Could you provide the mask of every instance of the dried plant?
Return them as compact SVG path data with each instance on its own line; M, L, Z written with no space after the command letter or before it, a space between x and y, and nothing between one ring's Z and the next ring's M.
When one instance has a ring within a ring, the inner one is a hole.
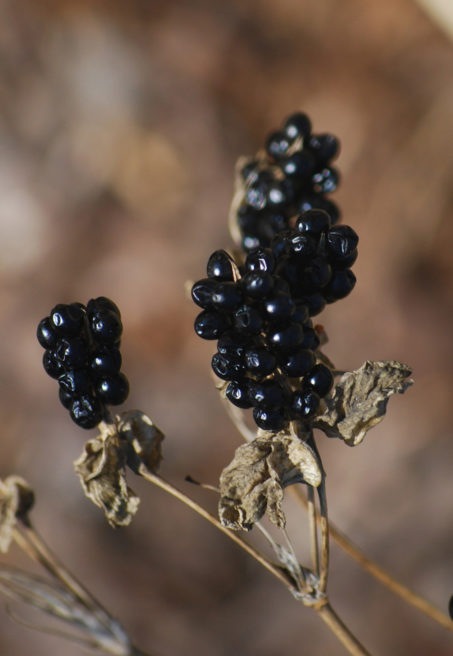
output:
M321 350L328 337L312 320L325 304L342 298L353 289L355 278L350 269L357 255L357 236L349 227L334 228L339 211L324 195L336 185L337 174L330 164L338 145L332 135L313 135L308 117L299 113L289 118L282 130L271 134L264 150L251 159L239 159L229 222L237 252L216 251L208 261L208 277L192 285L192 297L203 310L194 323L199 336L220 341L212 363L221 400L244 441L221 472L218 488L196 483L218 495L218 518L158 474L164 435L144 412L132 410L113 415L108 406L121 404L127 395L127 380L119 372L121 323L118 307L102 297L83 304L57 305L41 323L37 336L46 350L45 368L60 384L60 400L83 429L98 426L98 435L88 440L74 466L86 496L102 510L111 527L126 527L132 520L141 501L125 479L129 471L170 494L226 535L282 583L299 603L315 611L352 655L369 653L333 609L328 596L329 542L331 537L375 577L408 602L451 631L451 619L397 581L359 551L328 519L326 475L317 446L318 432L354 447L362 443L369 430L384 418L390 396L404 393L412 383L410 367L396 361L368 362L352 372L339 372ZM23 602L71 626L72 633L48 630L101 653L138 656L146 653L134 647L126 631L72 575L40 538L30 518L35 494L21 477L11 476L0 482L0 550L5 554L13 542L42 567L47 578L0 566L0 590L6 598ZM310 562L302 562L294 545L294 528L288 525L282 503L287 490L293 492L303 507L311 548ZM271 547L272 559L244 540L243 532L259 530ZM266 515L278 531L278 539L260 522ZM253 406L253 424L245 411ZM91 364L97 358L96 375Z

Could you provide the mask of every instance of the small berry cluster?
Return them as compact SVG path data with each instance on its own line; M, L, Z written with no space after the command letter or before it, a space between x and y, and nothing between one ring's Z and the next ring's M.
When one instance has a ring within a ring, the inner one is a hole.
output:
M88 301L87 307L80 303L60 304L54 307L49 316L40 321L37 331L37 338L42 347L46 349L43 358L43 366L48 375L59 381L59 397L62 404L68 410L73 421L84 429L94 428L106 416L106 405L119 405L125 401L129 392L129 384L125 375L120 371L122 360L119 349L122 327L120 311L114 302L104 296Z
M225 396L239 408L252 408L256 425L266 430L282 430L290 420L308 420L318 409L320 401L332 388L333 377L329 368L316 360L319 338L310 318L321 311L325 305L346 296L355 285L355 277L349 267L356 259L358 236L349 226L332 227L329 215L323 210L309 210L298 216L294 228L288 228L274 237L269 248L259 247L249 252L243 265L238 267L225 251L216 251L209 258L206 277L192 286L192 299L203 310L195 319L195 331L200 337L218 341L217 352L212 359L212 368L218 377L229 382Z
M341 218L339 208L325 196L334 191L339 183L339 173L330 163L339 152L339 141L331 134L312 134L310 119L304 113L295 113L288 118L281 129L270 134L266 141L264 154L249 161L241 169L241 184L244 190L242 201L237 210L236 219L242 238L242 247L248 251L260 246L267 247L276 234L290 226L290 219L295 215L310 209L323 209L329 213L333 225Z

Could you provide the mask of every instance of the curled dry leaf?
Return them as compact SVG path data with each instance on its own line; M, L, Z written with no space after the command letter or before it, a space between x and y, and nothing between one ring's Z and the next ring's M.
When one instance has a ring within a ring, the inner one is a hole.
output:
M250 530L253 526L266 512L273 523L280 527L285 527L285 517L282 509L283 489L290 484L301 482L317 487L322 481L321 467L317 457L313 450L293 432L281 432L271 438L262 436L236 449L234 460L223 471L220 478L219 516L223 525L234 530Z
M128 525L137 511L140 500L126 483L125 472L125 467L127 459L127 446L126 442L121 442L116 432L104 432L86 443L82 454L74 463L75 470L80 479L83 488L86 495L92 502L103 510L109 523L113 527Z
M117 423L118 433L120 440L125 440L130 447L127 458L127 464L135 473L139 473L140 464L143 464L148 471L154 473L158 470L162 457L162 442L164 438L164 434L157 428L149 417L144 413L135 409L134 411L126 411L117 417Z
M335 388L333 395L325 398L327 408L324 413L316 417L313 425L322 430L330 437L338 437L342 439L351 447L361 443L369 429L381 421L385 415L389 397L396 393L403 393L414 382L409 378L411 371L408 366L396 361L366 361L358 370L344 374Z
M12 537L13 530L17 522L17 518L25 516L34 504L34 493L25 480L18 476L12 475L0 481L0 551L4 553L8 551Z

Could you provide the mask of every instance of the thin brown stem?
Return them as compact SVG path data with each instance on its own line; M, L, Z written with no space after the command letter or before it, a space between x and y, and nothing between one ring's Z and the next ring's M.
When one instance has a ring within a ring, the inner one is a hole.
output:
M396 579L373 560L369 558L357 547L337 528L333 524L329 522L329 527L330 535L343 550L366 570L370 574L394 593L399 596L405 601L419 610L436 622L453 633L453 622L449 617L433 605L418 595ZM299 501L307 507L307 501L301 489L292 485L292 489Z
M321 618L329 627L352 656L370 656L370 654L357 639L339 617L328 602L325 603L315 608Z
M315 495L314 488L311 486L307 486L307 503L310 539L310 545L312 565L314 572L319 576L320 573L319 562L318 527L316 514Z
M319 586L321 591L325 592L327 588L327 583L329 567L329 556L330 552L329 537L329 528L327 504L327 498L325 488L325 477L323 474L323 479L321 484L318 488L318 495L320 503L320 515L319 520L321 528L321 553L320 576L320 582Z

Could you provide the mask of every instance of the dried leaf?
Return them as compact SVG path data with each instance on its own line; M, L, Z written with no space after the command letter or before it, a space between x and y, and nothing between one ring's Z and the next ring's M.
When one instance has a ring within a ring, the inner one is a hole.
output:
M109 523L113 527L128 525L137 511L140 500L126 483L125 474L125 468L127 457L126 443L121 444L117 432L101 434L86 443L83 454L74 463L75 471L79 477L86 496L96 505L103 510Z
M0 480L0 551L4 553L8 551L12 537L13 530L17 522L17 518L26 515L33 505L34 501L34 492L28 485L25 480L18 476L12 475L3 480Z
M350 446L360 445L368 430L381 421L385 415L389 397L396 393L402 394L414 382L407 377L412 373L409 367L396 361L367 361L357 370L344 374L335 388L333 395L325 398L327 408L324 413L316 417L313 425L322 430L330 437L340 437Z
M219 515L223 525L236 530L242 529L249 530L266 512L273 523L280 527L285 527L285 517L282 509L283 489L288 485L299 482L304 482L317 487L322 481L321 469L316 455L310 447L293 432L287 433L283 432L271 437L259 437L237 449L233 460L223 471L220 478L220 488Z
M155 426L150 418L141 411L136 410L125 412L118 416L117 428L120 440L125 440L131 447L128 452L127 464L135 473L139 473L140 464L144 464L147 470L152 473L156 473L162 459L162 450L161 445L165 435Z

